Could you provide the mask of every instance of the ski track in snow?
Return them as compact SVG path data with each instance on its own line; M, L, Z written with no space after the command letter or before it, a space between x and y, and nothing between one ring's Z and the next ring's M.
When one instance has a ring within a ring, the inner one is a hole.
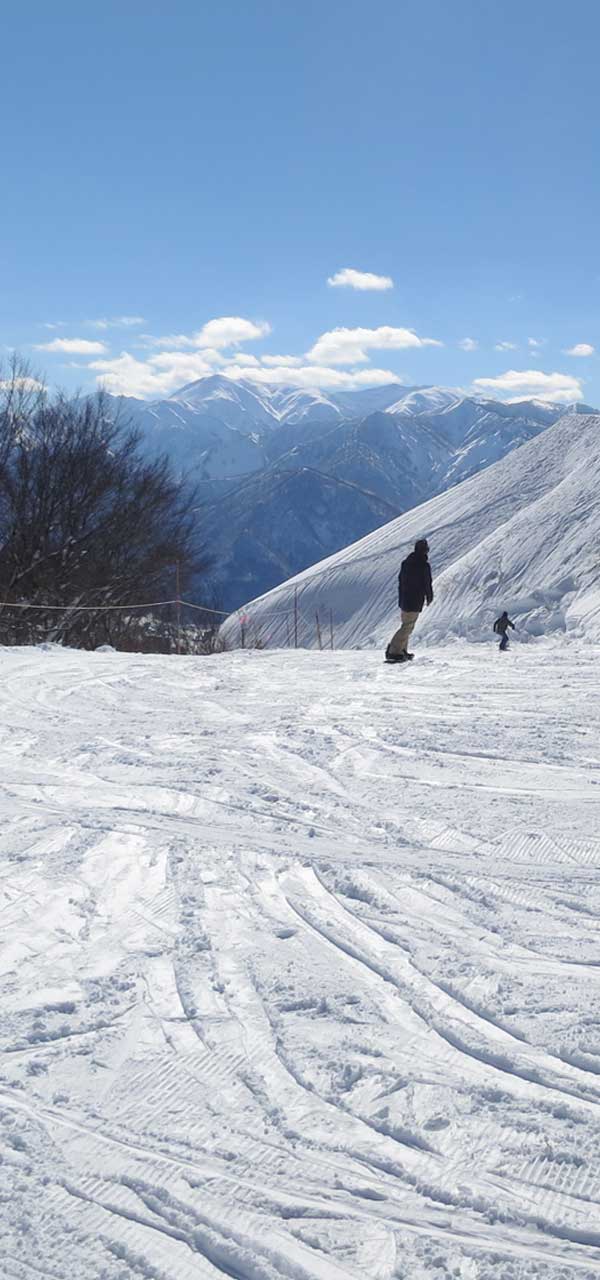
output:
M600 1277L600 725L596 649L540 642L505 654L459 644L421 652L410 669L387 668L374 653L239 652L208 659L146 657L56 650L2 650L0 828L0 1269L1 1280L192 1280L224 1276L242 1280L519 1280Z

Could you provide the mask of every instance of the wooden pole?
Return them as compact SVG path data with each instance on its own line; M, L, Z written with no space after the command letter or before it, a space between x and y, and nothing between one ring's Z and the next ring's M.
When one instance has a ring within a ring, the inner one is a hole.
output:
M319 615L317 610L315 617L316 617L316 627L319 650L322 650L322 641L321 630L319 620Z
M180 562L176 561L176 606L177 628L177 653L181 655L181 610L180 587Z
M330 630L330 647L332 651L334 648L334 639L333 616L333 612L331 608L329 612Z
M298 590L296 586L294 589L294 646L297 650L298 644Z

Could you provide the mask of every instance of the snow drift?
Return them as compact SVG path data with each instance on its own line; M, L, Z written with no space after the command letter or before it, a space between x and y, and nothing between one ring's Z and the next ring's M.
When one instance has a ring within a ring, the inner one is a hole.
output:
M397 574L400 562L417 538L426 534L430 542L436 599L419 623L419 639L439 640L462 635L474 640L489 636L493 616L503 607L511 612L525 637L549 631L573 631L589 639L600 640L600 586L597 581L600 546L600 415L569 414L540 435L480 473L405 514L245 606L246 630L269 646L289 644L295 597L298 603L298 643L310 648L318 644L316 614L323 624L333 618L336 646L347 647L381 644L397 622ZM240 643L240 624L238 615L227 620L222 632L230 644Z

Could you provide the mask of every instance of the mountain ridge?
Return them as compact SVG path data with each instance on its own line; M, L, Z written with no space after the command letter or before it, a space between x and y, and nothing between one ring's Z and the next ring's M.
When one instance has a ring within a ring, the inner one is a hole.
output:
M470 427L490 414L496 419L519 419L539 428L547 425L567 410L563 405L536 400L508 403L466 393L463 389L432 386L406 386L400 383L351 391L325 393L319 390L231 379L222 374L212 374L187 384L166 398L147 402L125 397L116 397L141 430L145 447L154 452L165 451L203 482L226 479L231 480L261 469L282 448L278 441L291 442L290 432L317 431L323 427L358 421L375 412L384 412L396 419L423 418L454 438L463 436L466 423ZM578 412L590 412L589 407L581 405Z

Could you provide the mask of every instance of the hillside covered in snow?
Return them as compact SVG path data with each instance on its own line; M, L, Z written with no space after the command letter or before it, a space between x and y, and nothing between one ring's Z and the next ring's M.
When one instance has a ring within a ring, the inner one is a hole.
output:
M488 636L494 617L504 607L512 614L523 638L541 633L571 631L593 639L600 639L600 585L598 577L600 542L600 415L567 415L539 436L480 473L400 517L247 606L243 609L262 644L281 645L288 643L289 621L298 598L300 644L317 645L315 614L334 619L336 643L343 646L382 645L397 624L397 576L400 563L418 536L429 537L436 600L419 621L418 640L439 640L462 636L477 640ZM225 625L224 634L229 643L239 643L239 622L234 616Z

